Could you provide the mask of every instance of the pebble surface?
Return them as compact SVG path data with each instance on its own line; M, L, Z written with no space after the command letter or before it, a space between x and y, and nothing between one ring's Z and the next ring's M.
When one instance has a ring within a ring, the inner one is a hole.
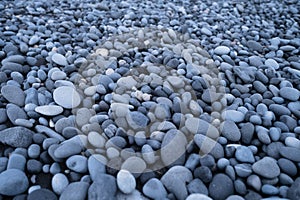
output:
M277 1L273 0L263 1L253 0L236 2L226 1L169 1L163 0L158 2L130 0L126 1L32 1L13 1L1 0L0 5L0 126L0 199L56 200L113 199L180 199L250 200L255 199L299 199L300 125L300 88L299 84L300 70L299 52L300 48L299 14L300 2L296 0Z

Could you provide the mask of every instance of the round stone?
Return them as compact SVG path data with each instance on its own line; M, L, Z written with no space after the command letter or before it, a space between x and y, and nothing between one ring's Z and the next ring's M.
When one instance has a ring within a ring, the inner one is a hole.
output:
M39 189L35 190L28 195L27 200L42 200L40 199L49 200L56 200L58 199L56 195L51 191L47 189L41 188L43 189Z
M226 46L219 46L215 48L214 51L215 54L222 55L228 54L230 51L230 49Z
M143 159L142 159L138 157L133 156L126 159L126 160L123 164L121 168L126 170L132 173L136 173L139 174L143 172L146 168L146 164Z
M128 194L132 193L136 186L136 181L134 177L129 171L125 170L120 170L118 174L117 175L117 183L118 187L123 193Z
M226 199L226 198L234 193L234 188L232 180L226 175L224 174L218 174L214 176L212 181L209 186L209 193L212 198L216 200L221 200Z
M81 101L80 96L74 88L66 86L62 86L54 90L53 95L54 101L59 105L65 108L69 109L77 107L80 103Z
M67 60L63 55L56 53L54 54L53 54L51 59L52 59L53 62L57 64L62 66L66 66L68 63L67 64Z
M284 87L280 89L279 92L280 96L288 100L293 101L297 101L299 99L300 93L297 89L289 87Z
M10 196L14 196L22 193L26 191L29 186L29 182L27 177L24 172L21 171L16 169L8 169L0 174L0 194L3 195Z
M54 175L51 182L52 188L55 193L59 195L63 192L63 191L69 184L69 182L67 178L64 174L60 173L58 173Z
M279 176L280 172L280 169L275 159L274 159L270 157L264 157L264 158L258 161L252 165L252 168L255 173L265 178L267 178L271 179L276 177Z

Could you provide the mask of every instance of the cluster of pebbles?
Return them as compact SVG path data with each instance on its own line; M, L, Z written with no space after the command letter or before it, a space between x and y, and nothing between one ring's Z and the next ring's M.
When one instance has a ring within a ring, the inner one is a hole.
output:
M299 2L295 0L277 1L273 0L236 2L216 1L156 1L95 1L91 0L77 1L4 1L0 2L0 151L0 199L30 200L51 199L72 200L97 199L169 199L208 200L300 199L300 139L300 101L300 63Z

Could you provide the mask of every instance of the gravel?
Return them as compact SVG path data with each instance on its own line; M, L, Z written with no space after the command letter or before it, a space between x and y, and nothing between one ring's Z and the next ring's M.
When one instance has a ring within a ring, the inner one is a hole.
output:
M300 72L299 47L299 1L294 0L278 1L205 1L198 3L185 0L181 1L140 2L136 0L95 2L91 1L12 1L2 0L0 6L0 109L0 199L197 199L299 199L299 186L300 124L299 82Z

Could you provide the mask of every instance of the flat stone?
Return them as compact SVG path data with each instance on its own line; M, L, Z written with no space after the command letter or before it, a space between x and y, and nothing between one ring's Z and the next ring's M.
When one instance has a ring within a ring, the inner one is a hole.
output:
M86 157L84 156L78 155L74 155L70 157L69 157L66 162L67 167L73 171L80 173L86 173L88 170L88 161Z
M148 125L149 121L149 118L142 113L137 111L132 111L134 112L130 112L126 117L128 123L132 128L137 129L144 128Z
M255 51L262 52L263 48L261 44L253 40L249 40L247 43L248 48L251 50Z
M3 195L10 196L14 196L22 193L26 191L27 190L29 186L29 182L27 177L24 172L21 171L16 169L8 169L0 174L0 194Z
M265 178L267 178L271 179L276 177L279 176L280 172L280 169L275 159L274 159L270 157L264 157L264 158L258 161L252 165L252 168L255 173Z
M53 54L51 58L53 62L59 65L63 66L67 66L68 64L67 60L63 55L56 53L54 54Z
M67 142L60 144L60 145L54 152L54 156L57 158L67 158L73 155L79 154L81 152L82 148L82 147L75 142Z
M54 90L53 94L53 98L56 103L61 106L68 109L74 108L78 106L80 104L81 100L80 96L74 88L65 86L62 86Z
M35 133L26 128L18 126L19 127L8 128L1 131L0 132L0 142L7 145L14 147L22 147L27 148L32 142L32 138L34 134Z
M120 190L121 191L125 194L129 194L133 192L136 186L136 181L134 177L129 171L125 170L120 170L117 175L117 185Z
M1 93L5 99L11 103L15 104L19 106L24 106L25 104L25 94L22 89L16 86L12 85L6 85L1 88Z
M43 106L37 106L35 109L36 112L47 116L55 116L61 114L63 112L63 108L61 106L51 105L45 105Z

